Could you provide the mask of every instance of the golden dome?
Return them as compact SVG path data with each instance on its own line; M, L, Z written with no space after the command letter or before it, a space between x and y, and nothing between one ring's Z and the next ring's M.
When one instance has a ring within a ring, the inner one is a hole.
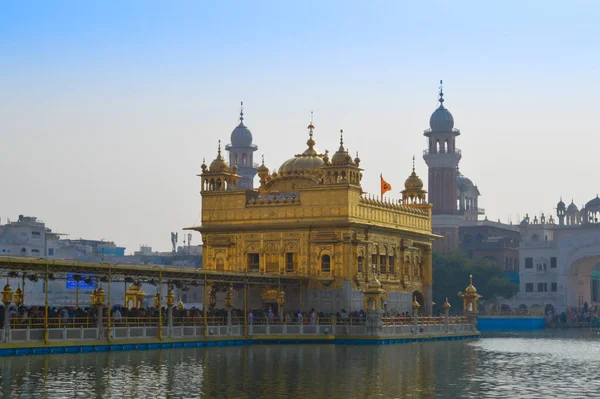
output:
M343 130L340 130L340 146L338 150L333 156L331 160L333 164L339 163L343 163L346 159L348 154L343 145Z
M133 283L129 286L128 292L129 291L139 291L140 289L140 288L135 282Z
M415 172L414 157L413 158L413 167L411 175L406 179L405 184L405 189L408 190L422 190L423 188L423 182Z
M298 154L284 162L279 168L278 173L281 175L287 174L288 175L295 173L309 171L313 171L322 167L326 164L325 163L321 156L314 148L315 142L313 139L313 131L314 127L312 123L308 126L309 132L309 138L306 144L308 147L302 154Z
M413 170L412 174L406 179L405 184L405 189L410 190L419 190L423 189L423 182L416 174L414 170Z
M258 168L257 170L259 175L262 173L265 174L265 173L268 174L269 170L267 166L264 163L264 154L262 157L262 163Z
M476 294L477 292L476 288L473 286L472 281L472 275L470 275L470 282L469 286L465 289L465 294Z
M361 159L360 161L358 150L356 153L356 158L354 159L354 163L358 166L359 166Z
M381 284L378 279L374 276L373 277L369 283L368 282L367 288L370 290L375 289L379 289L381 288Z
M222 156L221 153L220 141L219 139L218 150L218 154L216 159L212 161L210 165L209 170L211 173L220 172L229 172L229 166Z

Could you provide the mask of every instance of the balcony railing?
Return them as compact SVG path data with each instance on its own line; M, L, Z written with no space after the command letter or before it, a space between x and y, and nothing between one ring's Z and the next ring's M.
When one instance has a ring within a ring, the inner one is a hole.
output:
M552 248L556 246L556 242L552 240L547 240L549 241L544 240L546 241L535 241L521 242L520 245L521 248Z
M454 152L446 152L436 151L424 150L423 153L424 156L430 155L434 155L451 154L455 154L462 155L461 149L455 148Z

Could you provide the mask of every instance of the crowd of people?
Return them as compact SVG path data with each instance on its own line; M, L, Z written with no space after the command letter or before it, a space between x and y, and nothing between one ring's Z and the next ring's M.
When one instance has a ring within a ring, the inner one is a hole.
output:
M242 325L246 323L250 325L281 324L313 325L320 324L347 324L360 325L366 322L366 314L363 310L348 312L344 309L335 313L317 312L314 308L307 311L295 310L280 313L276 307L270 307L266 309L255 309L249 310L245 318L243 309L233 308L230 316L226 309L208 309L206 315L208 325L226 325L230 320L233 325ZM48 307L48 324L50 328L71 327L95 327L98 323L99 308L95 307L85 307L63 306L61 307ZM168 324L168 309L164 307L160 309L152 307L136 308L129 308L121 306L113 306L110 315L111 325L117 326L132 326L157 325L161 316L163 325ZM17 306L13 304L8 307L10 324L12 328L43 328L45 324L45 306ZM204 310L196 307L180 309L173 307L173 325L204 325ZM412 322L409 312L394 314L387 312L382 315L397 324L404 324ZM0 328L4 328L5 307L0 305ZM105 306L102 313L103 325L108 323L108 311Z
M576 308L572 308L566 312L563 312L559 314L554 314L553 312L549 312L547 316L547 323L554 326L600 326L600 309L597 303L590 307L586 301L583 307L578 309Z

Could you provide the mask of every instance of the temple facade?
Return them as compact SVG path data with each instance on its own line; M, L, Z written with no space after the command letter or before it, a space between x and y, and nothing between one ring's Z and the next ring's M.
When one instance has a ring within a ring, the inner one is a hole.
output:
M425 313L431 313L432 257L432 243L437 236L432 233L432 207L427 201L423 183L414 170L406 181L401 200L377 200L365 195L361 189L362 167L358 152L354 160L344 146L342 132L339 148L333 155L321 153L315 148L314 127L311 121L305 149L282 164L279 168L270 170L263 161L257 170L261 182L257 190L241 186L238 165L228 165L221 153L220 143L217 156L210 165L203 164L201 173L202 225L191 228L201 233L204 247L203 266L205 270L244 272L298 277L298 285L281 294L278 287L263 287L247 291L249 309L276 306L277 298L284 296L287 310L310 309L325 312L363 310L364 291L373 276L379 280L385 293L385 309L393 313L410 311L415 297ZM242 295L235 295L234 307L240 305Z

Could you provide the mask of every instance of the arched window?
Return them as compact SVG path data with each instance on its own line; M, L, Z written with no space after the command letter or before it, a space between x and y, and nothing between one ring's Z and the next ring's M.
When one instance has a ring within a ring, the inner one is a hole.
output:
M328 255L323 255L321 261L321 271L324 272L330 272L330 256Z
M358 266L358 272L361 273L363 272L363 258L362 256L358 256L357 262Z

